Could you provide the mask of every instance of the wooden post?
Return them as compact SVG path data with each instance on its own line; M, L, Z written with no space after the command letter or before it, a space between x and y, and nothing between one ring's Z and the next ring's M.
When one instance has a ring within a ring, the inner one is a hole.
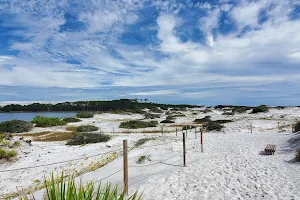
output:
M195 127L195 139L197 139L197 136L196 131L197 127Z
M128 193L128 151L127 140L123 140L123 164L124 180L124 191L127 195Z
M250 130L252 134L252 123L250 121Z
M163 125L161 128L162 135L162 137L164 133L163 129Z
M186 148L185 143L186 137L185 139L185 134L183 131L183 164L185 168L186 166Z
M201 151L203 154L203 129L201 126L200 131L200 135L201 133L200 137Z
M177 136L177 126L176 128L176 138Z

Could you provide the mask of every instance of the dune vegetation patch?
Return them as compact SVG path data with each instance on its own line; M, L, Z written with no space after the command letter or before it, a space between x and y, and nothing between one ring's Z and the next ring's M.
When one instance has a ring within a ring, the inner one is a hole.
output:
M149 141L154 140L156 140L156 138L152 137L150 138L144 138L140 139L137 141L136 141L134 146L137 147L142 145Z
M107 142L108 141L111 139L111 136L109 135L97 133L77 133L71 136L73 137L67 142L67 145L79 145L93 143Z
M68 123L80 122L81 120L77 118L73 117L69 117L65 118L62 120Z
M151 121L149 122L137 120L133 120L129 121L123 122L120 124L120 128L134 129L143 128L151 127L155 127L159 124L158 123L157 121Z
M64 121L59 118L53 117L52 118L48 117L44 117L44 116L37 115L37 116L33 118L32 123L36 124L37 127L47 127L58 126L62 126L67 124L68 123Z
M95 115L91 112L80 112L76 114L76 117L79 118L91 118Z
M34 141L49 142L59 141L63 141L70 140L72 138L75 133L73 132L51 132L53 133L49 133L45 135L33 138Z
M81 125L83 126L79 126L76 128L76 132L90 132L97 131L99 128L95 126L91 125Z
M8 159L14 157L18 156L17 155L17 152L14 150L7 150L0 148L0 159L4 159L4 158Z
M0 122L0 132L13 133L17 133L26 132L30 131L33 127L33 126L34 125L29 122L21 120L10 120L12 121L8 121Z
M251 113L251 114L262 113L270 111L269 110L269 108L265 105L260 105L262 106L254 107Z

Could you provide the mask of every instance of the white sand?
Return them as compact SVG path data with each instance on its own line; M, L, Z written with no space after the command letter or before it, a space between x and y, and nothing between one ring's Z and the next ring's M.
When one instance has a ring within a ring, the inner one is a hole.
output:
M155 141L148 142L143 146L129 152L129 188L131 193L137 189L144 192L144 199L285 199L300 199L300 164L288 162L295 157L295 151L287 151L287 140L292 136L290 122L300 116L300 108L287 108L282 110L272 109L268 113L254 114L240 114L232 116L223 116L221 111L214 110L210 113L201 113L194 115L191 111L185 112L187 117L176 118L176 123L190 122L197 118L211 115L212 119L231 119L235 122L227 123L221 133L204 133L204 153L199 152L199 136L195 139L194 131L188 133L189 137L187 143L187 167L182 167L181 130L176 138L175 132L161 137ZM131 147L137 139L161 134L123 134L115 136L109 143L90 144L80 147L70 147L61 143L50 143L34 142L30 148L24 144L22 148L22 152L31 152L26 156L22 153L18 161L0 165L0 170L11 169L62 161L116 150L122 148L122 140L127 138ZM11 172L0 173L0 190L2 194L15 191L17 186L25 187L33 184L34 179L42 180L43 176L53 171L59 172L63 169L68 171L83 169L102 156L97 156L85 160ZM115 131L125 131L118 128L121 121L144 118L140 115L123 115L101 114L92 119L86 119L73 125L86 124L93 124L101 128L105 133L114 127ZM122 168L122 156L103 167L95 171L84 174L81 178L85 181L90 180L99 180ZM268 143L277 144L277 150L275 155L269 156L259 155ZM144 163L150 166L138 167L136 161L140 155L150 155L151 161ZM102 181L122 184L122 171ZM250 133L250 121L253 126L253 134ZM278 129L278 121L280 126L287 125L282 130ZM160 128L150 128L155 131ZM162 163L156 163L167 159Z

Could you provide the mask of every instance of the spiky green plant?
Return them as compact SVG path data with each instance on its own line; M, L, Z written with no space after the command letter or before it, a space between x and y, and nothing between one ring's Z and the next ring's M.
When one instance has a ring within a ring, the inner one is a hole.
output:
M75 183L75 176L68 176L68 178L65 178L63 172L56 180L52 172L50 180L44 179L44 186L46 189L46 196L45 200L140 200L143 198L136 192L130 196L126 195L125 191L119 192L118 186L112 187L111 184L107 184L104 188L99 183L96 187L96 183L92 181L85 184L81 182L78 184ZM24 196L19 199L22 200L29 200L28 196ZM34 197L31 193L31 198L35 199Z

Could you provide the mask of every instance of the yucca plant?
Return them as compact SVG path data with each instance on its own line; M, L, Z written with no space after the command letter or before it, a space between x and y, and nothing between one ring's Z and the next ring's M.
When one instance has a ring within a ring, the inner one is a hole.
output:
M50 180L44 179L44 184L46 191L46 195L45 200L140 200L143 198L136 192L130 196L126 195L125 191L119 193L118 186L112 187L111 184L108 184L103 187L99 184L100 185L96 186L95 182L89 182L85 185L80 181L79 185L75 183L75 176L70 176L65 180L63 172L56 180L52 172ZM22 200L35 199L31 193L30 197L26 196L19 198Z

